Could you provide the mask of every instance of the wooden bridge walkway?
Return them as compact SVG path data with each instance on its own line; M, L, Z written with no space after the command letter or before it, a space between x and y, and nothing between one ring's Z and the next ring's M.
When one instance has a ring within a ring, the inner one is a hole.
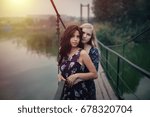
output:
M99 67L98 77L99 75L98 79L95 80L96 90L96 99L99 100L118 100L118 99L113 90L108 80L107 79L107 78L103 69L101 65Z

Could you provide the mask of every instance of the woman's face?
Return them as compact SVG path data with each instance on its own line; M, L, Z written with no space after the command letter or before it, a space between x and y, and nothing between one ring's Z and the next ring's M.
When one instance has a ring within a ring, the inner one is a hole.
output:
M80 36L79 31L76 30L72 37L71 36L70 43L72 47L77 47L79 44L80 40Z
M85 44L89 42L92 36L92 30L87 28L82 28L83 35L82 36L82 43Z

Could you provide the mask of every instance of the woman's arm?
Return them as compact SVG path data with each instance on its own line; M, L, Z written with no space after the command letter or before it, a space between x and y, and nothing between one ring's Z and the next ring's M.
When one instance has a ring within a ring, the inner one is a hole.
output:
M89 55L91 60L93 63L95 67L97 72L98 72L99 65L100 61L100 54L98 50L98 48L91 48ZM79 78L73 83L76 84L81 81L83 81L83 79Z
M84 80L95 79L97 78L97 72L95 67L89 56L85 50L82 50L80 56L81 54L81 59L83 64L88 68L89 72L87 73L76 73L78 77L79 77Z

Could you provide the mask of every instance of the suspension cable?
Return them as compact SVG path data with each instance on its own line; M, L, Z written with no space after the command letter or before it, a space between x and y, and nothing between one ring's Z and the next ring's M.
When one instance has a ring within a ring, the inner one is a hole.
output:
M64 28L65 30L66 28L66 27L61 18L59 13L58 12L58 11L53 1L54 0L50 0L50 2L51 2L54 9L56 13L58 18L61 22Z
M59 30L60 32L59 27L59 21L60 21L64 28L65 30L66 28L66 27L61 18L55 5L53 1L54 0L50 0L50 2L51 2L54 9L56 13L57 17L57 28L58 40L58 42L60 37L59 36ZM57 59L59 59L59 51L58 49L58 54ZM58 67L58 75L59 73L59 65Z

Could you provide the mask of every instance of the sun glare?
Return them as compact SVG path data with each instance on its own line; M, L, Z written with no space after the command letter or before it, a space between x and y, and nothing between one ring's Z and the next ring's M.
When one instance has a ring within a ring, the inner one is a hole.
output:
M2 13L8 16L22 16L26 15L27 11L32 8L30 7L34 4L32 4L32 0L5 0L3 3L3 9L5 9L5 11L2 11L5 13Z
M11 4L14 5L18 6L19 5L24 5L26 2L26 0L10 0Z
M8 2L7 3L12 7L19 10L20 9L24 8L30 5L31 4L31 0L8 0Z

